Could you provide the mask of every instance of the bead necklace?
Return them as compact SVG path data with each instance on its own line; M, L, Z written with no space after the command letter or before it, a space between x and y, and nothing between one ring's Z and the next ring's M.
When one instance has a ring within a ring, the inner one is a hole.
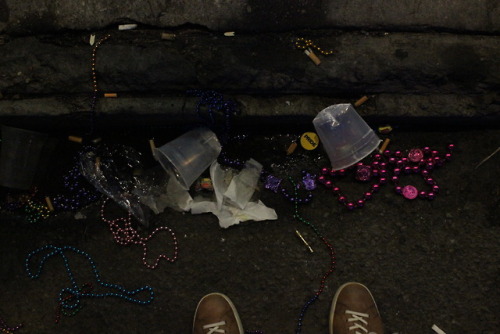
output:
M297 40L295 42L295 46L296 48L304 50L308 48L314 48L324 55L329 55L333 54L334 51L331 50L327 51L322 49L318 46L314 44L312 40L303 38L297 38Z
M277 178L269 174L267 180L271 185L273 182L278 183L269 187L271 188L275 188L275 192L278 189L286 199L293 203L303 204L308 203L313 199L312 190L316 189L315 175L311 175L311 174L304 170L300 173L302 173L302 182L298 183L294 186L294 194L292 195L282 186L281 181ZM304 196L298 196L298 192L303 187L308 193ZM268 189L269 185L266 184Z
M101 45L103 43L111 37L111 35L107 34L98 41L94 46L92 52L91 62L92 82L93 94L91 99L90 108L90 134L93 134L95 129L95 124L96 106L98 95L97 77L96 68L96 56L97 50Z
M105 207L109 199L107 199L102 205L100 214L103 221L108 224L109 228L116 243L123 245L128 245L132 244L142 246L143 250L142 261L145 266L150 269L156 269L161 259L164 259L172 263L177 260L179 248L178 247L178 242L174 231L168 227L164 226L155 228L147 237L140 237L136 229L132 225L132 215L129 211L127 217L122 217L115 219L109 219L105 218L104 213ZM163 253L158 256L153 264L147 263L147 254L148 252L147 243L154 235L161 231L166 231L170 233L173 243L173 250L171 258Z
M387 183L387 178L388 174L387 167L385 162L380 162L381 157L376 155L373 162L370 164L358 163L354 166L345 169L335 170L327 168L322 168L317 181L322 184L335 195L340 203L350 210L363 207L368 199L369 201L373 196L373 194L378 192L383 185ZM358 181L367 182L374 178L375 180L363 194L362 197L354 201L349 201L345 194L343 194L339 186L334 184L332 180L329 177L333 178L346 175L350 171L355 171L355 177Z
M66 309L62 307L64 301L64 303L68 302L76 296L72 295L69 295L64 298L63 302L60 302L56 312L56 316L55 323L59 323L61 315L61 313L65 315L66 316L75 316L82 308L81 303L78 307L71 311ZM92 284L90 283L85 283L82 288L83 293L89 293L93 288ZM87 286L87 289L83 289L86 288Z
M60 255L64 262L65 269L71 283L71 287L63 288L60 291L58 300L61 308L71 311L80 308L81 299L86 297L93 298L116 297L124 299L127 301L143 305L148 305L153 301L154 297L153 289L147 285L134 290L128 290L121 286L116 284L107 283L102 281L96 266L90 255L83 251L71 246L58 247L51 245L46 245L35 250L28 254L25 261L25 266L28 276L34 280L40 277L45 261L54 256ZM72 271L71 271L68 258L65 252L73 252L86 258L94 275L95 279L100 286L104 288L116 291L117 292L92 293L85 289L86 285L80 288L76 281ZM30 260L36 255L40 254L50 251L44 255L39 263L38 269L35 273L30 270ZM144 300L134 297L136 295L145 291L150 295Z
M317 179L319 183L330 189L334 195L338 197L338 202L342 204L349 210L363 207L367 201L371 199L388 181L390 179L394 185L395 192L407 199L412 199L419 198L431 200L435 198L440 189L435 179L431 175L432 171L436 168L444 165L444 163L451 160L454 144L447 145L447 152L443 156L439 156L439 152L428 147L411 149L405 157L401 150L392 151L386 150L382 153L377 153L372 155L372 162L368 164L361 162L345 169L335 170L327 168L322 168ZM365 192L361 198L355 201L349 201L338 186L334 184L330 177L344 176L350 171L354 171L356 180L362 182L375 181L371 185L369 190ZM423 177L424 181L429 185L430 191L419 190L414 186L409 184L404 186L400 185L402 176L409 174L417 174Z
M331 244L320 232L316 226L309 221L302 217L299 213L298 206L299 202L295 200L294 205L294 217L295 219L311 228L315 234L323 243L327 248L329 252L330 260L328 269L322 277L319 288L311 299L306 302L302 308L298 318L297 326L296 330L296 334L300 334L302 328L303 320L307 311L312 304L317 300L324 290L325 284L328 277L333 273L336 268L336 257L334 248ZM289 180L295 190L294 195L296 197L298 196L296 184L289 176Z
M0 331L1 329L2 333L11 334L18 330L19 329L23 326L22 324L16 325L18 326L12 327L8 326L2 318L0 318Z
M54 208L59 211L74 211L86 206L98 200L102 196L85 178L82 174L79 163L78 158L80 156L91 148L87 147L75 157L75 163L63 177L63 185L67 192L65 195L61 194L54 196L53 201Z
M221 143L222 149L217 161L222 165L234 168L240 170L244 167L245 161L241 159L231 158L228 155L226 147L228 143L245 138L246 136L231 136L232 124L232 118L240 112L235 101L229 99L225 99L223 95L212 90L205 91L203 90L190 90L186 93L199 97L195 110L199 117L215 132L216 132ZM222 127L217 124L217 120L216 118L218 113L222 113L224 120ZM208 117L204 115L204 110L208 115Z
M50 215L50 211L47 207L47 206L39 202L35 202L32 200L28 200L24 208L24 212L26 213L26 220L27 222L32 224L37 223L48 218Z
M450 143L447 147L447 153L442 157L439 156L439 152L428 147L411 149L408 153L407 157L403 157L401 152L397 151L392 154L389 150L383 153L388 157L390 162L394 165L392 180L395 192L410 200L417 198L432 200L436 197L440 189L435 179L430 175L435 168L443 166L445 162L450 161L455 145ZM409 184L402 186L400 182L403 175L418 174L424 179L425 183L429 185L430 191L419 190L414 186Z

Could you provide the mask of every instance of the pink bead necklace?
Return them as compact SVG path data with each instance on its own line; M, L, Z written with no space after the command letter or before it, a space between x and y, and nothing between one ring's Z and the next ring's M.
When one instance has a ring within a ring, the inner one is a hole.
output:
M108 224L109 228L116 243L126 246L132 244L142 246L143 250L142 261L145 266L150 269L156 269L161 258L173 263L177 260L179 248L178 247L178 242L174 231L168 227L164 226L155 228L147 237L141 237L137 231L132 225L132 214L129 212L127 217L123 217L115 219L107 219L104 215L105 206L109 200L105 200L101 208L101 219ZM161 231L166 231L170 233L173 244L173 251L171 257L161 253L151 265L147 260L147 252L148 254L147 242L156 234Z
M454 144L447 145L447 152L441 156L439 152L428 147L418 148L414 148L408 151L406 155L401 151L397 150L393 152L386 150L382 153L373 154L371 163L361 162L345 169L335 170L327 168L322 168L317 179L318 183L322 184L332 192L337 198L338 202L350 210L363 207L367 200L371 199L375 193L379 191L383 185L387 184L389 179L393 182L395 192L410 200L417 198L432 200L435 198L440 189L435 178L431 175L434 169L443 166L446 162L451 160L452 152L455 148ZM358 200L350 201L337 185L334 183L336 178L346 175L353 171L356 180L362 182L372 182L368 189ZM418 189L413 185L410 184L402 185L402 181L403 175L415 174L420 175L428 186L430 187L428 191Z

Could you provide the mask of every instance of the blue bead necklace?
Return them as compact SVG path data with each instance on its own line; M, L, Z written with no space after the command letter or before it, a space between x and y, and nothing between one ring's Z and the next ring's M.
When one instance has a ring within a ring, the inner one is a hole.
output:
M146 285L140 288L133 290L128 290L121 286L116 284L107 283L102 281L96 266L90 255L83 251L71 246L58 247L51 245L47 245L33 251L27 255L25 262L26 270L30 278L35 279L40 277L45 261L54 256L59 255L63 258L65 268L72 286L61 289L58 300L61 309L73 311L80 308L81 299L86 297L91 298L118 297L130 302L136 303L142 305L148 305L153 301L154 297L153 288ZM117 292L94 293L90 293L89 284L85 284L80 287L77 283L71 270L66 252L72 252L85 257L88 261L94 274L97 284L107 289L115 290ZM32 272L30 268L30 261L35 255L49 251L40 260L37 272ZM144 291L149 292L149 297L143 300L134 296Z

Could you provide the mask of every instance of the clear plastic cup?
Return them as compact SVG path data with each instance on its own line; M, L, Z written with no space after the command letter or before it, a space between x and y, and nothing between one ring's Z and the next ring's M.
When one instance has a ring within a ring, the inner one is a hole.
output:
M22 190L28 190L32 185L45 144L48 138L48 134L7 126L1 125L2 138L0 160L0 185L7 187Z
M194 182L217 158L221 151L221 146L216 134L206 128L198 128L188 132L156 149L155 152L156 157L164 169L176 176L183 188L188 189Z
M342 169L353 165L367 156L377 148L381 141L375 133L359 115L351 104L337 104L328 107L318 113L313 122L314 126L334 170Z

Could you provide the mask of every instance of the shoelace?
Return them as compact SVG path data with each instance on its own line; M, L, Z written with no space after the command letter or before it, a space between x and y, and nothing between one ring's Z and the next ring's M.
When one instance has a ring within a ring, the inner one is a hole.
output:
M350 314L352 317L347 319L348 322L353 322L353 324L349 329L350 331L357 330L353 333L358 334L378 334L374 332L368 332L368 329L365 327L363 327L368 325L368 321L363 318L369 318L369 315L365 313L356 312L354 311L346 310L346 314ZM358 331L358 330L358 329L363 331L364 332Z
M226 324L225 321L215 323L206 325L203 326L203 329L209 329L209 332L208 330L207 334L218 333L225 333L225 330L219 328L219 326L225 325Z

